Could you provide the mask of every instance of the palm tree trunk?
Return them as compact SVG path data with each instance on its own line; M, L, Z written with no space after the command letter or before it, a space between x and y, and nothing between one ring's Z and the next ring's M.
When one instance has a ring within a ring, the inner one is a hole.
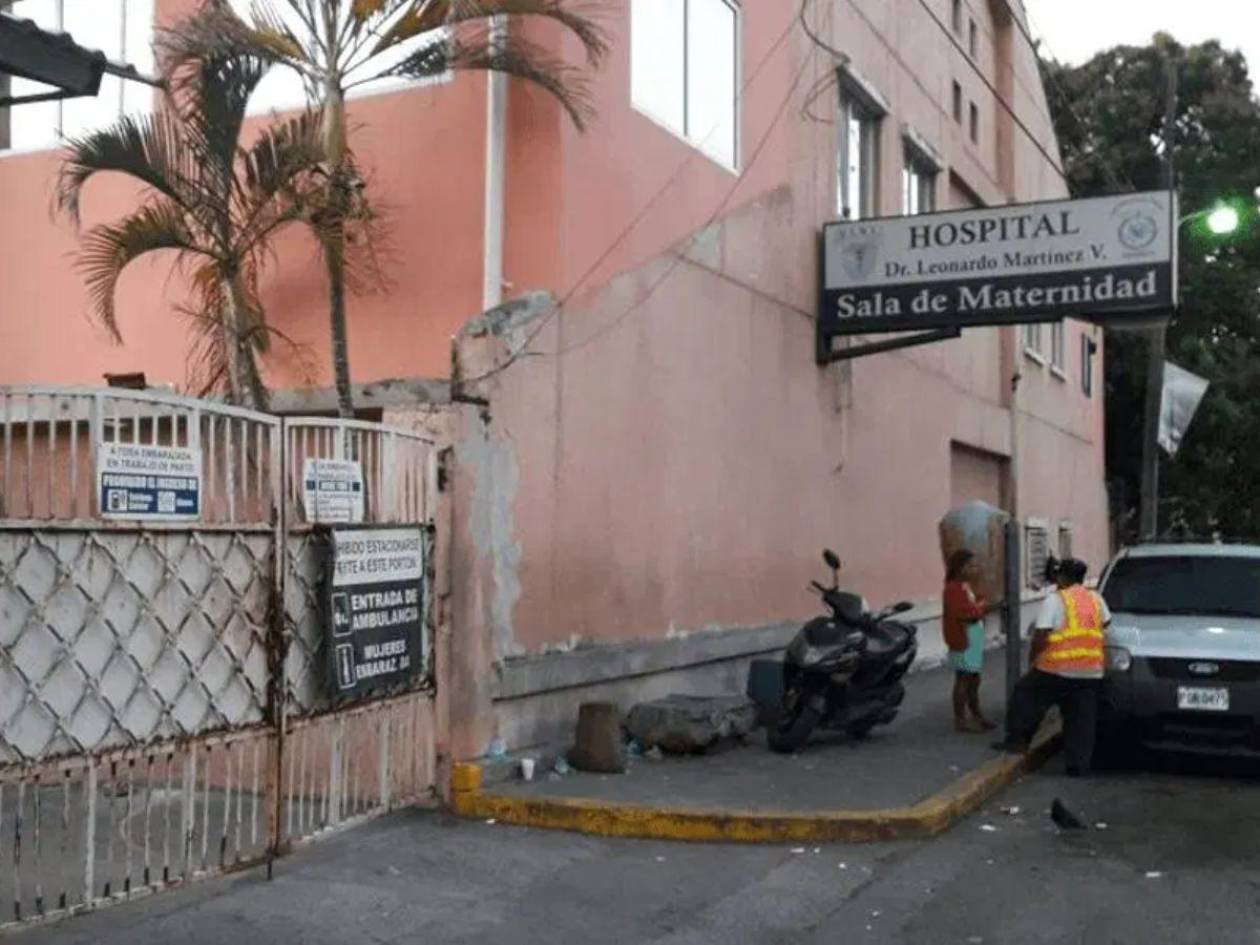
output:
M345 121L345 100L339 77L333 76L328 81L325 92L323 131L325 150L331 167L327 226L323 238L325 263L328 277L332 358L339 414L342 418L353 418L354 410L349 361L345 297L345 215L348 210L349 190L346 175L347 139Z
M234 283L229 277L222 280L221 294L223 301L220 316L225 362L225 369L229 403L236 405L244 404L241 382L240 347L241 332L239 323L240 319L237 302L237 296Z
M244 405L256 410L265 411L269 409L269 394L262 380L257 358L252 325L248 325L251 315L243 301L244 295L238 280L227 277L223 282L224 308L223 314L229 393L232 403Z

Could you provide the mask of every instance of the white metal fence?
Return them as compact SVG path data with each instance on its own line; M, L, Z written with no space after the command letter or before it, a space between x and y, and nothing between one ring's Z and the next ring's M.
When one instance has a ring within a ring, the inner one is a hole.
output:
M358 705L342 705L329 698L322 614L323 533L306 522L301 471L307 458L352 459L362 464L366 523L424 525L431 545L437 498L437 449L424 437L370 423L312 418L288 420L207 402L142 391L0 387L0 902L13 902L10 921L86 908L275 855L324 830L430 796L435 774L433 701L429 678ZM200 513L196 521L143 523L103 514L96 468L102 443L184 447L201 463ZM431 573L425 579L426 627L432 628Z

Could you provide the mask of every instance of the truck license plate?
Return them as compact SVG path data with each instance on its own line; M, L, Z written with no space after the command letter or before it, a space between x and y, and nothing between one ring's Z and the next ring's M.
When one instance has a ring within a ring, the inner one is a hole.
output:
M1230 706L1229 692L1228 688L1209 688L1180 686L1178 690L1178 706L1179 710L1204 711L1228 711Z

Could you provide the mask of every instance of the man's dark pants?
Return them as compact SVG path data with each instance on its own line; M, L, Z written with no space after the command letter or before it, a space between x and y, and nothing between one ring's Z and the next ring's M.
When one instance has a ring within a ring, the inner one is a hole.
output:
M1026 746L1036 733L1045 714L1052 705L1058 705L1063 718L1063 735L1066 763L1069 771L1084 773L1089 769L1094 751L1101 680L1066 677L1033 669L1018 682L1012 696L1006 722L1008 745Z

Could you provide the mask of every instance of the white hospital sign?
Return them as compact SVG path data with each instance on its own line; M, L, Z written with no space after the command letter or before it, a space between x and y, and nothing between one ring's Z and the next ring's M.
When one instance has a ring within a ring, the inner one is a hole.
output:
M1175 301L1176 207L1172 193L1155 192L1110 197L994 207L915 216L827 224L823 236L823 277L819 331L826 336L1048 321L1066 317L1089 318L1171 310Z

